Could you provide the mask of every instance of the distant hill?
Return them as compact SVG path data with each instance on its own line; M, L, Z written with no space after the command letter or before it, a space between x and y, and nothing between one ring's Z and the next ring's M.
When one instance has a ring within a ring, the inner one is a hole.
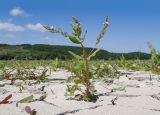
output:
M13 59L22 60L28 59L29 60L45 60L54 59L56 58L64 60L68 59L72 59L73 57L67 52L70 51L71 51L77 54L81 54L82 53L82 49L80 47L72 46L67 46L49 45L40 44L32 45L28 44L16 45L0 44L0 60L9 60ZM112 53L105 50L101 50L101 51L97 53L97 55L92 59L106 59L104 60L113 59L119 59L122 55L127 59L138 59L136 58L143 59L150 59L150 54L145 53L141 52L122 53ZM88 51L90 51L94 48L87 48Z

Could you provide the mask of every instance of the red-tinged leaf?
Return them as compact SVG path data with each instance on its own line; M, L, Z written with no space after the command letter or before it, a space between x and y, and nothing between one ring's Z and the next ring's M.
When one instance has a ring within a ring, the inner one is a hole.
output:
M0 104L6 104L10 102L8 101L12 96L12 94L9 95L4 99L0 102Z
M6 104L10 102L8 101L7 101L2 104Z

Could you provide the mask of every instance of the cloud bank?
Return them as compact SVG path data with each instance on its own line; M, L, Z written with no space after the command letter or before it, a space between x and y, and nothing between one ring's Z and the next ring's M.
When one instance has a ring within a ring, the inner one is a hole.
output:
M35 24L28 24L26 27L31 30L37 31L44 32L46 31L40 23L36 23L38 24L33 25Z
M11 22L0 22L0 30L4 30L13 32L24 31L26 29L24 27L10 23Z
M10 13L9 11L10 15L15 16L31 16L22 9L18 7L15 7L17 8L12 8L14 9L10 10Z

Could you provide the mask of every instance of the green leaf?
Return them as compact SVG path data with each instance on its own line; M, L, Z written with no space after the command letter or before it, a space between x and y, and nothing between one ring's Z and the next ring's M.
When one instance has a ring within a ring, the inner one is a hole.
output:
M82 59L82 57L76 54L71 51L68 51L71 55L77 59Z
M28 103L32 101L33 101L33 95L26 97L22 99L19 101L17 102L20 103Z
M82 31L81 27L78 27L76 33L78 37L81 36Z
M80 37L80 36L82 32L82 27L81 29L80 25L75 26L74 24L70 23L70 27L71 26L73 31L72 34L76 36Z
M97 54L97 52L98 52L102 49L99 48L95 50L88 58L88 60L89 60Z
M92 79L93 77L93 73L91 72L89 72L89 79Z
M79 41L76 37L70 36L69 37L70 41L74 42L73 43L79 44L83 41Z
M76 31L76 26L75 28L74 24L70 23L71 28L72 26L73 33L77 32Z
M47 30L50 30L51 28L49 26L45 25L42 26Z
M78 20L73 16L72 17L72 18L76 24L80 24Z
M75 85L76 84L82 83L82 80L79 78L75 78L74 81Z

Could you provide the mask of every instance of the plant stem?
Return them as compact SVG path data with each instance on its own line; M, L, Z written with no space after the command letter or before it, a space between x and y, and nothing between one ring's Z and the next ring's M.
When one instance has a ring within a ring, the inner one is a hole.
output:
M90 85L89 80L89 62L87 58L88 58L88 55L86 50L82 43L81 42L81 46L83 50L83 56L84 66L84 70L85 68L83 75L84 75L84 79L85 83L84 84L86 88L85 93L88 98L90 95L91 95L89 89Z

